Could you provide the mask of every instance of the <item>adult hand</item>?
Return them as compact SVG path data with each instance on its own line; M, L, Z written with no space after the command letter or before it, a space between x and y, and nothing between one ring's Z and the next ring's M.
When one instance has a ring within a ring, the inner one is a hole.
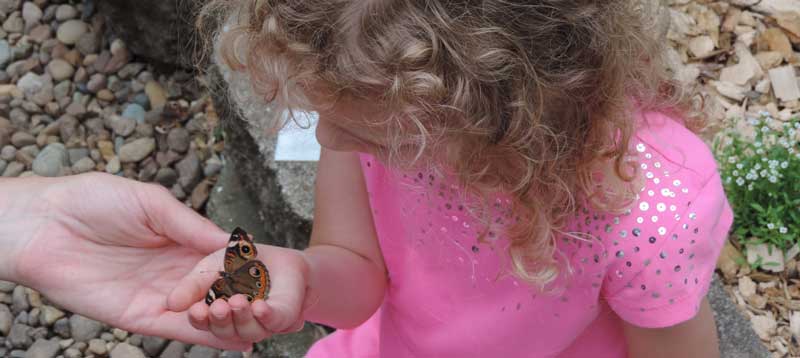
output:
M218 277L216 273L222 269L223 259L225 250L219 250L200 262L195 268L175 289L169 296L168 307L177 312L188 310L190 323L197 329L209 331L221 339L255 342L265 339L274 334L297 332L304 327L303 311L315 303L317 299L308 289L309 266L302 251L267 245L258 245L259 260L265 263L269 271L271 282L271 286L267 300L257 300L250 304L243 295L236 295L227 300L217 299L209 307L203 300L209 288Z
M106 174L91 173L72 177L8 179L0 180L0 239L0 278L14 281L42 292L49 300L66 309L129 331L226 349L247 350L252 346L240 340L224 340L192 327L185 312L174 312L167 309L167 295L192 268L211 252L225 246L228 235L213 224L173 198L162 186L142 183Z

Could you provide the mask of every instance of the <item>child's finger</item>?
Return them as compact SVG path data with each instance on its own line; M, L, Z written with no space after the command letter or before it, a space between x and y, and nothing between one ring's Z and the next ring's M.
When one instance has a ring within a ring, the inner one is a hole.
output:
M223 259L224 250L220 250L202 259L185 277L184 276L167 296L167 307L170 311L179 312L187 310L190 306L204 298L214 281L219 278L219 273Z
M197 329L207 331L209 330L209 307L203 302L198 302L190 307L188 314L189 321L192 326Z
M209 330L216 336L222 339L227 339L231 340L237 338L230 307L226 301L219 299L214 301L209 308Z
M251 303L243 296L245 295L238 294L229 299L228 302L231 307L233 314L233 320L235 328L239 338L245 341L256 342L264 339L270 336L270 334L253 316L251 308Z
M300 316L305 294L305 281L300 271L288 270L275 275L270 292L266 301L267 310L258 309L256 317L263 326L268 330L274 332L281 332L295 323Z

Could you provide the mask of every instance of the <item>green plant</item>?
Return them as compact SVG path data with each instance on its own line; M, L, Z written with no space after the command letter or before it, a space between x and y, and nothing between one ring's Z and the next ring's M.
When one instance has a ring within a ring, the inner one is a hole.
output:
M748 119L746 128L753 128L752 133L746 134L733 128L726 129L716 139L714 145L726 193L735 213L734 235L748 243L769 243L781 249L787 249L798 242L800 234L800 151L797 146L800 130L800 119L796 117L785 122L772 118L769 114L764 112L757 118Z

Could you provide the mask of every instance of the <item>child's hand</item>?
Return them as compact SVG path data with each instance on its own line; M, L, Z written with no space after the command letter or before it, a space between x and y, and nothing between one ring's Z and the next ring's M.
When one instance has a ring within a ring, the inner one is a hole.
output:
M167 304L170 310L177 311L189 310L189 322L197 329L209 331L223 340L240 340L254 342L265 339L274 334L289 333L301 330L304 324L303 311L312 302L307 296L306 290L309 267L301 251L265 245L258 245L259 258L268 268L272 285L267 300L257 300L250 304L243 295L235 295L227 301L218 299L209 306L203 300L210 286L217 278L223 262L224 249L218 251L202 260L180 283L169 295Z

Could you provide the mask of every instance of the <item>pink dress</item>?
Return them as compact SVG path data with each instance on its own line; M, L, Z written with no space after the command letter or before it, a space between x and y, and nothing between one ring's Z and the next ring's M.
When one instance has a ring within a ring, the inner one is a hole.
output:
M626 357L626 345L622 332L622 320L637 326L653 328L671 326L694 318L707 291L719 254L733 219L712 154L700 139L670 117L653 112L642 115L631 143L646 182L636 201L625 214L616 215L580 210L565 231L588 234L596 238L582 240L566 236L557 238L557 250L572 269L572 274L562 274L557 281L558 290L543 293L508 274L508 258L502 255L507 243L501 232L489 234L486 244L476 240L482 224L467 213L457 187L431 173L398 173L385 167L370 156L362 155L362 164L380 244L390 278L383 306L366 322L353 330L339 330L315 344L307 355L311 357ZM506 201L498 199L493 208L492 226L501 225L511 218Z

